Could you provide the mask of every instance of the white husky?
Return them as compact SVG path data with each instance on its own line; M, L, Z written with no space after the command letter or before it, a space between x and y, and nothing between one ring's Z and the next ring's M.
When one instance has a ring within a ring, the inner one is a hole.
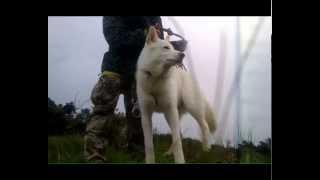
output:
M166 154L171 154L173 151L175 163L185 163L180 133L180 118L185 112L189 112L197 121L202 131L202 141L204 150L208 150L210 148L208 142L209 134L214 132L216 128L216 124L212 110L208 102L202 94L190 74L186 71L175 67L177 64L181 64L185 54L175 50L166 37L166 41L159 38L154 27L150 27L146 40L146 44L142 51L138 60L136 73L138 102L141 111L142 125L144 136L146 159L146 163L155 163L152 129L152 112L160 112L164 113L166 119L171 129L172 135L172 144Z

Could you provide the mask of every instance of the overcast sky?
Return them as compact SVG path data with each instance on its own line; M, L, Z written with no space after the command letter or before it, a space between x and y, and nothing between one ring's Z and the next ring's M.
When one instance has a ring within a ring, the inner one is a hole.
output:
M72 101L77 97L76 105L86 107L91 107L92 105L89 99L91 91L98 78L103 55L108 49L108 45L103 37L102 28L102 17L48 17L48 96L57 103L63 104L67 102ZM193 67L200 86L203 92L208 98L213 107L220 110L216 115L221 116L221 103L217 104L218 100L215 97L217 90L220 89L219 94L221 101L224 101L234 74L236 58L236 45L235 37L236 17L170 17L175 19L182 28L186 38L189 43L189 54L187 54L186 61L192 61ZM244 67L241 78L241 128L244 138L248 138L249 134L252 134L252 139L256 142L271 136L271 43L272 23L271 17L265 17L265 20L257 37L257 41L251 52L247 62ZM241 52L243 53L258 21L259 17L240 17L241 47ZM229 140L233 142L235 105L228 109L230 114L226 120L221 131L224 141ZM182 123L183 136L199 138L199 127L190 116L185 116ZM166 133L171 132L167 124L162 115L156 114L154 117L154 127L162 133ZM218 68L218 63L222 56L221 53L225 58L224 60L226 68L223 75L224 79L223 87L217 88L217 72L221 72ZM165 27L169 27L176 32L178 31L167 17L162 17L163 23ZM123 99L121 95L118 105L119 110L124 112ZM225 48L221 50L223 43ZM220 124L222 119L218 119Z

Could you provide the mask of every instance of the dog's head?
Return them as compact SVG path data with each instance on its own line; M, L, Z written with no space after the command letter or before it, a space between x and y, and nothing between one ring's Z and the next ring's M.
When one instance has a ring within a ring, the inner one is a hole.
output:
M170 67L175 65L182 64L183 59L185 55L185 54L181 52L174 49L174 48L169 41L169 36L167 36L165 40L160 39L155 28L151 26L149 29L148 34L146 38L146 43L144 49L146 54L147 53L149 54L147 55L149 63L161 64L165 67Z

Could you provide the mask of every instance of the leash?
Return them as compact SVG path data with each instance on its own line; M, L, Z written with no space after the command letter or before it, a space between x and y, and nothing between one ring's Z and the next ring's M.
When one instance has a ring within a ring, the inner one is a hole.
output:
M161 25L157 23L156 26L155 24L156 29L163 30L161 31L167 32L168 35L171 36L173 35L178 37L182 39L184 41L186 41L184 37L180 35L175 33L169 28L164 28L160 26Z
M170 28L162 28L163 31L167 32L169 36L173 36L172 35L176 36L180 38L184 41L186 41L184 37L180 35L173 32L172 31Z

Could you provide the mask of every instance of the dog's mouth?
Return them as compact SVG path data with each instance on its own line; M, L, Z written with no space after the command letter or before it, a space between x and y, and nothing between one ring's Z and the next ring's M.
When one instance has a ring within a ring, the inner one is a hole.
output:
M182 59L167 59L167 61L171 63L176 64L182 63Z
M182 68L180 69L186 70L186 69L183 63L183 58L179 58L177 59L167 59L166 61L173 65L174 66L178 67L176 68Z

